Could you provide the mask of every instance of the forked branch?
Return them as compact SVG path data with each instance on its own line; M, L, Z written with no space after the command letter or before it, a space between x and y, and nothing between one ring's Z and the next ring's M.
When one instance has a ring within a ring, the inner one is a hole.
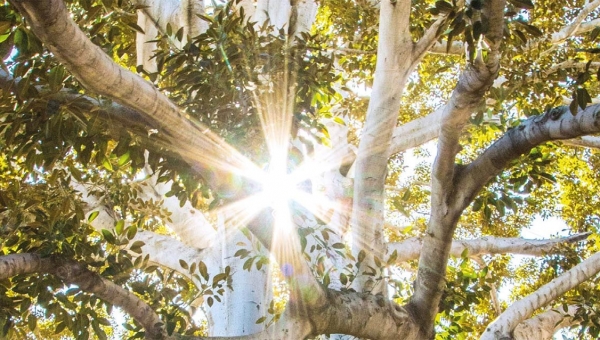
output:
M101 299L121 308L145 328L147 339L165 339L169 338L161 320L151 307L132 293L95 273L87 269L85 265L73 260L61 257L49 257L43 258L36 254L25 253L0 256L0 280L8 279L16 275L24 275L38 273L44 273L51 274L61 279L65 284L78 286L83 291L97 296Z
M518 324L527 319L538 309L544 307L549 303L580 284L596 275L600 270L600 253L595 253L587 259L537 290L533 293L522 299L514 303L505 310L503 314L487 327L481 338L483 340L500 339L504 337L509 337Z

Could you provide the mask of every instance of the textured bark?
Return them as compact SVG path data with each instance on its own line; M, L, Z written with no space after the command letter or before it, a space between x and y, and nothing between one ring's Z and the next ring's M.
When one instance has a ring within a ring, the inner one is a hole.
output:
M387 169L388 152L397 118L405 82L409 74L413 47L409 27L410 1L403 0L393 3L386 1L381 3L379 32L378 55L374 77L373 94L370 100L365 123L362 131L356 163L353 209L351 221L353 240L353 251L356 257L362 249L368 254L359 267L359 274L370 273L372 275L360 275L354 280L355 289L362 291L383 292L385 287L380 277L381 273L373 258L383 260L385 247L383 235L383 208L384 188Z
M460 176L455 165L455 157L460 149L459 141L462 131L470 116L492 84L499 70L499 48L503 32L504 22L503 13L505 5L505 0L486 1L482 10L489 20L489 29L485 36L490 45L486 62L480 56L462 73L449 101L442 114L442 123L439 137L437 155L433 165L432 172L431 213L419 260L419 267L415 284L415 292L411 299L410 306L421 321L422 331L431 337L433 333L433 324L445 282L446 268L455 228L463 209L456 209L453 205L455 189L460 187L454 181Z
M167 24L171 25L173 33L182 27L184 32L182 41L178 41L172 37L170 40L175 46L179 48L187 42L187 37L194 37L205 31L207 27L207 23L203 20L199 19L196 14L205 14L203 0L135 0L132 2L139 6L143 6L142 11L147 19L151 21L153 24L161 33L166 35L167 29ZM154 39L154 36L146 35L146 40Z
M486 331L482 335L480 339L484 340L501 339L504 337L510 338L513 331L519 323L529 318L536 310L545 306L571 289L596 275L600 270L600 253L595 253L587 259L540 288L533 293L522 299L514 303L505 310L503 314L487 327Z
M578 324L578 322L572 317L577 312L578 307L573 305L567 306L567 311L564 311L562 306L555 309L551 309L521 323L516 327L513 333L513 340L552 340L555 333L559 330L563 328Z
M178 154L195 154L196 158L185 158L198 173L212 180L216 188L222 187L226 189L230 186L225 179L219 183L219 178L214 176L212 171L207 170L203 164L210 162L214 168L228 172L236 165L241 168L253 166L250 162L202 124L188 120L170 100L151 84L139 76L119 66L97 46L91 42L72 20L62 0L52 0L48 1L10 1L28 19L33 31L65 67L86 87L96 93L103 95L135 110L148 119L158 124L159 136L167 140L169 148Z
M528 152L534 147L542 143L555 140L569 139L600 132L600 104L588 106L585 110L580 110L574 117L570 112L568 107L560 107L552 109L539 116L532 117L506 133L475 160L465 168L456 186L461 188L457 195L456 203L462 207L468 206L475 196L486 183L508 166L511 161Z
M584 233L571 236L553 239L533 239L511 238L504 238L489 236L478 239L466 240L453 240L449 255L455 257L460 257L466 249L467 256L472 257L483 255L508 254L513 254L535 256L542 256L548 254L552 254L554 250L558 245L562 244L579 242L585 240L591 233ZM416 259L418 258L423 244L423 239L420 237L413 237L400 242L392 243L388 244L388 254L396 251L398 255L396 263L400 263Z
M553 33L549 36L545 36L538 39L533 39L529 42L528 46L532 47L537 45L537 43L549 38L549 42L553 45L557 45L563 42L570 37L586 33L591 31L595 28L600 26L600 19L594 19L584 22L583 21L589 14L589 13L599 6L598 2L594 1L585 6L575 20L558 31ZM430 53L442 54L461 55L465 53L465 47L463 43L459 41L453 41L449 51L447 48L447 41L437 42L429 49Z
M564 140L563 143L567 145L574 146L578 146L592 148L600 149L600 137L594 136L584 136L580 138Z
M155 25L155 24L142 10L138 10L138 19L137 23L139 27L143 29L144 33L136 32L136 64L142 66L146 72L151 73L158 72L156 60L152 58L153 52L157 47L157 42L148 42L154 40L155 40L158 34L158 30Z
M389 156L421 145L438 137L441 125L441 121L442 115L446 109L446 105L424 117L416 119L408 123L402 125L396 128L393 133L392 143L388 152Z
M552 43L556 44L564 41L575 33L581 26L583 22L594 10L600 6L600 0L596 0L591 2L587 2L583 8L582 7L580 11L575 19L567 26L552 35Z
M97 296L101 299L121 308L144 327L147 339L169 339L160 319L150 306L133 294L108 280L89 270L83 265L73 260L60 257L53 257L43 258L36 254L23 253L0 256L0 281L16 275L24 275L38 273L46 273L59 277L66 285L76 285L83 291Z
M418 323L414 318L405 308L398 305L381 295L374 295L362 293L340 292L328 290L327 302L322 308L309 310L307 315L313 327L313 335L321 334L340 333L347 334L363 338L385 340L393 340L400 339L413 340L424 339L423 335L419 330Z

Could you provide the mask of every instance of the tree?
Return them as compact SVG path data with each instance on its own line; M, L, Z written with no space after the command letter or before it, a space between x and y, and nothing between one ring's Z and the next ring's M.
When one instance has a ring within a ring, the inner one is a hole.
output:
M1 7L0 46L2 50L0 132L0 335L10 338L95 337L166 339L301 339L313 337L387 339L548 339L565 326L580 337L596 338L600 332L598 317L598 187L600 104L595 105L600 1L559 3L529 0L415 1L328 0L219 2L156 0L10 0ZM560 217L567 225L570 236L533 240L519 237L537 215ZM512 259L515 254L532 256L519 264ZM510 298L498 293L499 289L513 289ZM193 317L202 308L204 321ZM111 326L124 322L121 331Z

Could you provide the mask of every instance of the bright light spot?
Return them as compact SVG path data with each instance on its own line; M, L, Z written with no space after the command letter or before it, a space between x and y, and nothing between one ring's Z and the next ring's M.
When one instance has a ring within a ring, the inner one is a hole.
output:
M282 204L287 204L290 200L294 198L294 193L296 190L295 185L287 174L276 173L268 172L262 184L262 191L265 198L268 202L267 204L275 209Z

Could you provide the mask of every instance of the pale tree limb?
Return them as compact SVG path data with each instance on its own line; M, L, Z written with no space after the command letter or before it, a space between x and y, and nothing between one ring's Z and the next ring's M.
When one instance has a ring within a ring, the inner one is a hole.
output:
M151 59L153 55L153 51L157 48L156 42L148 42L156 39L159 32L166 37L173 47L177 48L181 48L187 43L189 38L195 37L202 33L208 28L208 24L197 16L197 14L205 15L204 0L134 0L133 3L141 7L138 11L138 26L142 28L144 32L136 32L136 49L137 65L142 65L146 72L152 73L157 72L157 65L155 60ZM181 41L172 36L167 36L167 25L172 26L173 34L183 27L183 35Z
M158 71L156 60L152 58L153 55L158 46L156 42L149 42L155 40L159 32L154 23L142 10L138 10L138 16L137 25L143 29L144 33L136 32L136 65L141 65L146 72L153 73Z
M581 26L583 22L594 10L600 6L600 0L596 0L586 4L572 21L569 25L563 28L559 31L552 34L551 40L553 44L557 44L563 42L574 34Z
M566 312L562 306L555 309L548 310L522 322L515 328L512 335L514 340L552 340L555 333L562 328L573 326L581 323L574 318L573 317L579 308L574 305L568 305Z
M600 62L593 62L589 64L584 62L578 62L574 60L566 60L539 71L531 71L529 75L517 81L513 81L509 84L513 85L509 88L503 89L504 96L507 96L526 84L544 81L551 75L562 70L569 69L584 70L588 68L596 69L600 66ZM505 77L501 76L494 81L493 88L499 88L509 80ZM488 103L492 103L495 101L491 98L487 100ZM568 104L573 99L568 98Z
M463 170L456 184L460 189L457 193L455 203L460 210L468 206L475 196L487 182L497 175L513 161L523 154L527 153L534 147L548 141L569 139L595 133L600 132L600 104L588 106L585 110L580 110L575 116L571 114L569 108L565 106L554 108L541 115L532 117L506 133Z
M140 11L153 23L157 30L166 36L167 30L167 24L171 26L174 34L178 29L183 28L183 37L182 41L178 41L172 37L170 40L177 48L181 48L187 41L187 37L194 37L204 32L208 27L207 23L199 18L197 14L205 15L204 0L133 0L134 4L143 8ZM151 40L156 37L146 34L146 40Z
M108 121L116 121L127 126L143 128L146 131L151 128L158 128L159 124L149 117L147 117L132 109L113 102L108 102L64 89L55 93L44 93L44 98L50 101L54 101L60 105L73 106L83 111L94 111L100 117ZM0 88L4 93L13 95L19 97L16 91L21 80L20 78L15 79L5 71L0 68ZM47 92L47 90L41 86L35 86L37 92Z
M189 271L181 266L180 260L184 260L187 264L191 264L200 260L207 261L208 254L202 249L190 247L182 242L177 240L171 236L163 235L154 232L143 230L139 230L135 237L130 243L137 241L145 242L141 248L142 252L140 256L149 255L149 261L166 268L173 270L190 279L201 288L197 281L190 275Z
M600 137L596 136L583 136L583 137L572 139L563 140L563 143L567 145L574 146L578 146L583 147L600 149Z
M400 106L400 101L410 69L413 45L409 28L410 0L402 0L395 2L385 1L381 3L379 30L378 55L375 71L373 90L361 136L355 168L354 195L351 223L354 243L352 247L355 257L363 250L368 255L359 267L359 275L353 282L357 291L365 291L382 292L385 288L385 283L377 281L380 274L376 268L374 275L361 275L378 267L375 263L374 258L384 259L385 248L383 234L383 206L385 179L387 169L388 151Z
M595 253L587 259L564 273L526 297L514 303L505 310L503 314L487 327L486 331L482 335L480 339L485 340L500 339L504 337L510 337L512 333L519 323L529 318L536 310L545 306L571 289L595 276L600 270L600 253Z
M392 140L388 154L392 155L421 145L438 137L441 125L442 115L446 109L444 105L426 116L419 118L397 127L394 130Z
M550 44L553 45L553 49L559 44L571 37L589 32L595 28L600 26L600 18L594 19L584 22L582 22L594 9L598 7L598 2L594 1L583 8L574 21L568 25L565 26L558 31L553 33L550 37L546 36L541 38L533 39L527 44L528 48L532 48L536 46L535 42L539 42L545 39L549 39ZM429 49L430 53L438 54L461 55L465 54L465 47L463 42L459 41L454 41L448 51L447 46L447 41L437 42Z
M156 176L152 176L140 183L133 183L131 184L139 187L138 197L146 201L152 200L156 202L161 202L160 206L168 210L171 214L169 217L171 221L163 221L182 241L185 244L194 248L209 248L216 235L216 230L208 221L202 212L194 207L187 201L182 207L179 200L175 196L167 197L163 196L168 190L168 184L156 183ZM82 199L86 205L84 210L88 215L96 211L99 213L92 224L98 229L112 229L117 220L113 210L111 202L105 201L105 197L99 197L89 194L90 188L86 184L77 182L73 180L70 185L82 195Z
M39 273L51 274L61 279L65 284L78 286L83 291L96 295L101 299L122 309L144 327L147 339L168 339L163 323L156 313L147 304L132 293L95 273L89 270L82 264L70 259L59 257L51 257L43 258L36 254L24 253L0 256L0 281L16 275L25 275Z
M455 188L461 188L454 183L458 175L455 165L455 156L460 151L459 138L471 114L481 101L485 93L491 86L498 73L500 56L499 49L503 34L504 20L503 15L505 4L504 0L486 1L482 10L489 19L489 30L485 37L489 44L489 50L486 62L479 54L461 75L454 91L442 114L442 124L438 142L438 151L432 170L431 214L419 260L419 267L415 284L415 292L410 301L410 307L422 321L421 326L424 332L433 333L433 324L445 282L446 267L455 229L462 210L453 209L453 197Z
M168 141L167 147L179 154L184 153L199 155L195 158L188 159L189 163L196 172L211 180L215 188L231 186L230 181L216 177L213 171L206 168L203 164L209 162L216 168L230 172L232 167L247 168L253 166L248 160L202 124L188 120L176 105L151 84L139 76L119 66L97 46L92 43L72 20L62 0L38 1L10 1L27 19L34 32L49 49L82 84L94 92L108 97L135 110L159 125L159 134Z
M316 17L316 13L319 5L313 0L259 0L255 3L251 0L244 0L237 4L238 8L243 8L250 22L254 22L259 27L268 22L277 30L283 29L291 37L298 37L303 33L309 31Z
M466 250L468 258L483 255L509 254L535 256L541 256L552 253L558 245L584 241L591 233L582 233L570 236L553 239L537 239L507 238L488 236L476 239L466 240L453 240L449 255L455 257L461 257ZM395 263L400 263L410 261L418 258L423 244L423 237L414 237L401 241L388 244L388 254L396 251L398 255Z

